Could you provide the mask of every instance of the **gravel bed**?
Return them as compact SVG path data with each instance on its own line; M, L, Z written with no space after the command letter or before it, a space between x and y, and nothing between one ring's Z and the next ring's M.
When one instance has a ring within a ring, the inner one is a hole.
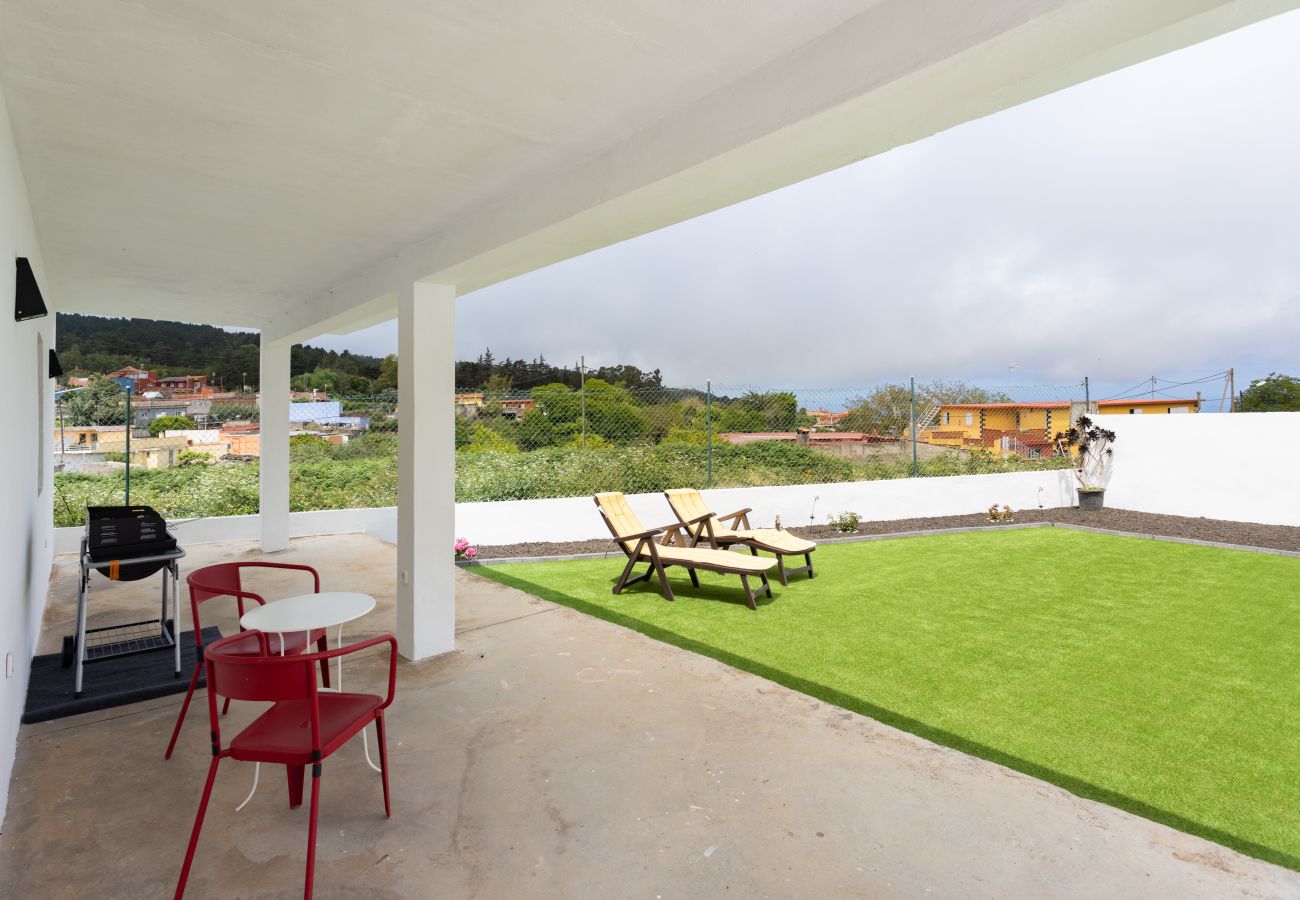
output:
M1014 513L1014 523L1047 522L1078 525L1111 530L1300 552L1300 527L1248 523L1148 513L1108 508L1097 511L1082 511L1074 508L1020 510ZM477 547L481 559L620 553L609 539L571 542L537 542ZM983 512L966 515L860 522L857 533L865 535L987 526L1006 523L990 523ZM788 527L789 532L814 540L845 537L826 525Z

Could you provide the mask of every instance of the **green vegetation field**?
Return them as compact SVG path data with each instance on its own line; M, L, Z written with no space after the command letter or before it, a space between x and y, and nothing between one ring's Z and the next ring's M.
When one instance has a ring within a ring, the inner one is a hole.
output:
M487 577L717 659L948 746L1012 767L1070 790L1291 868L1300 867L1300 680L1296 676L1300 644L1300 559L1047 528L825 545L816 552L817 579L795 581L753 612L743 605L736 580L700 573L705 587L693 591L684 573L671 579L678 602L666 603L651 585L637 585L616 598L609 592L622 560L514 564L474 569Z
M555 447L530 451L465 449L457 452L457 500L483 501L580 496L608 490L647 492L677 487L706 487L708 467L707 448L696 444L664 443L590 449ZM373 433L337 447L311 438L294 438L291 453L291 510L379 507L397 504L397 436L390 433ZM252 514L258 510L258 463L253 461L184 465L162 470L132 470L132 502L150 504L170 518ZM729 487L835 482L906 477L911 474L910 461L858 464L796 445L764 442L740 446L717 446L713 453L714 486ZM64 472L55 477L55 525L82 525L85 506L121 503L124 486L123 474L94 475ZM968 474L1060 466L1063 459L996 461L990 454L948 455L921 462L922 475Z

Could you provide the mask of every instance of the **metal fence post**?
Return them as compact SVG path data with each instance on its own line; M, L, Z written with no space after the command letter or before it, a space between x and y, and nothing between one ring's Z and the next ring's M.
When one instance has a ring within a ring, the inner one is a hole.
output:
M913 375L910 380L910 413L912 453L912 477L918 477L919 473L918 457L917 436L916 401L915 378Z
M131 398L133 391L133 386L126 388L126 414L125 441L125 496L124 505L130 506L130 480L131 458L131 439L132 423Z
M1083 384L1085 395L1085 410L1090 410L1090 392L1089 377L1085 376L1083 380Z
M711 387L711 379L706 384L706 421L707 473L706 488L712 488L713 484L713 438L711 414L711 402L712 398Z
M587 421L585 395L585 356L581 356L579 361L580 381L581 426L582 431L581 438L581 447L584 451L586 447Z

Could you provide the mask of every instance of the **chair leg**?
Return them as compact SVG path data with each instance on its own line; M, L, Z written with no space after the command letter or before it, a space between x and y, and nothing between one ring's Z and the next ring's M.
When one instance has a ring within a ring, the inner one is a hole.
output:
M305 769L303 765L285 765L288 785L289 805L291 809L301 806L303 797Z
M788 586L788 580L783 561L783 555L779 553L776 555L778 579L783 586Z
M165 754L165 759L171 758L180 731L188 710L194 692L196 688L201 666L196 664L187 692L172 732Z
M327 660L323 659L319 661L321 671L322 683L325 688L330 688L329 663ZM317 650L322 653L328 651L328 636L323 633L317 642Z
M808 571L808 577L810 580L814 578L814 571L810 552L804 554Z
M642 579L628 580L638 560L635 555L629 556L626 564L615 584L612 591L613 594L617 595L629 584Z
M212 791L218 767L220 756L215 756L212 760L190 839L188 844L185 858L174 896L175 900L179 900L183 897L207 807Z
M226 697L223 703L222 712L222 716L225 716L228 712L230 704L230 698Z
M313 892L314 872L319 800L321 774L321 763L313 764L310 814L305 883L304 900L311 900Z
M688 568L688 573L691 581L694 587L699 588L700 586L700 582L697 574L695 568Z
M757 610L755 599L746 575L742 574L740 577L744 590L747 604L751 610Z
M673 602L675 598L667 578L665 568L657 556L652 562L653 569L657 575L660 585L661 592L666 599Z
M383 711L378 710L376 717L377 742L379 747L381 774L386 815L391 818L391 810L386 739L385 721Z

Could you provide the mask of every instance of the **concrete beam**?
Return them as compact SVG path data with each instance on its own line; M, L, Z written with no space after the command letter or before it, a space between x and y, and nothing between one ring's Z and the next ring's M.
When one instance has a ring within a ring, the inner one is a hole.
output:
M398 295L399 348L400 371L398 417L399 425L397 614L396 631L400 651L407 659L418 660L453 650L455 645L455 568L453 557L455 518L455 457L453 411L455 343L455 290L451 286L418 282L406 286Z

